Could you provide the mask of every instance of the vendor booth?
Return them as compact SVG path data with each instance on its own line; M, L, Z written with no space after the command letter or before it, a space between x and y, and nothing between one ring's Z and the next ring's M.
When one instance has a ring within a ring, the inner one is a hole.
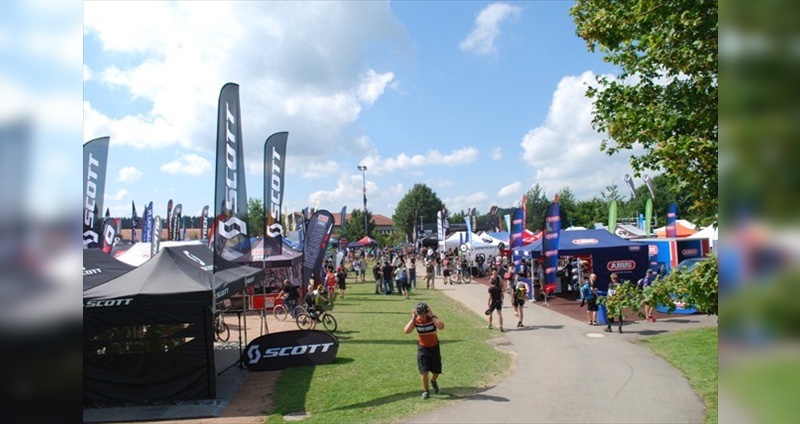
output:
M213 253L204 245L189 245L178 247L168 247L140 266L115 278L84 291L83 332L83 405L146 404L159 402L212 399L216 396L213 350L212 309L215 303L226 299L263 277L263 270L227 262L217 263L219 271L213 273L214 263Z
M644 276L648 265L647 249L640 244L624 239L605 230L588 229L582 230L560 231L559 236L558 254L560 258L566 256L587 259L592 264L591 269L598 277L596 288L601 291L606 291L610 280L610 274L615 273L619 276L620 281L636 281ZM529 257L535 260L542 258L542 242L540 238L537 242L514 250L514 254Z

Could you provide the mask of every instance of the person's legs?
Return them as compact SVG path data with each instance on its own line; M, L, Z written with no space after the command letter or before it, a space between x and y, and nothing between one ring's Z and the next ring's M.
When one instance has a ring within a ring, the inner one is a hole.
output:
M519 323L518 321L518 326L521 327L523 326L524 312L524 304L520 304L518 308L518 317Z
M498 317L499 327L501 332L504 331L503 324L502 307L498 308L496 310Z
M493 311L489 313L488 318L488 328L490 328L491 330L493 323Z

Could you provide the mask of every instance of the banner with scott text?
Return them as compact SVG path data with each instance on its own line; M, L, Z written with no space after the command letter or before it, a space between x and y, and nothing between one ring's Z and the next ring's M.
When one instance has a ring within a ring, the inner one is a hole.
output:
M236 262L249 257L251 250L250 235L248 229L248 215L243 142L240 104L239 97L239 86L234 83L226 83L220 91L218 102L216 168L214 213L215 217L210 241L215 255L215 271L225 264L233 266L232 262ZM226 261L218 261L219 257Z
M282 254L282 248L285 229L281 223L281 215L285 181L286 155L288 132L277 132L266 139L264 147L264 203L266 219L265 226L264 253L269 256Z
M209 225L208 220L209 210L209 206L205 205L201 213L200 230L201 228L200 240L207 240L208 238Z
M150 236L151 250L150 248L151 257L154 257L158 252L160 248L161 237L162 231L162 218L158 215L154 217L152 228L152 231Z
M153 205L152 201L147 204L143 213L143 218L142 233L141 242L150 242L152 233L153 224L154 216Z
M83 248L100 248L103 220L100 215L103 208L109 145L110 137L101 137L92 140L83 145Z
M338 338L331 333L318 330L297 330L277 332L258 337L247 345L241 358L243 364L251 371L267 371L280 370L292 367L314 366L327 364L333 362L337 355L339 344Z

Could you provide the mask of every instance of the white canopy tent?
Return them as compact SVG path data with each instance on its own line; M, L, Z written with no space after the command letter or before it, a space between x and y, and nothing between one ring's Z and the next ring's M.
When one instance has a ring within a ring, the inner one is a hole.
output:
M141 243L136 243L115 258L120 261L133 266L138 266L150 259L151 247L151 243L147 242L139 242ZM166 247L172 247L197 244L203 244L203 242L196 240L192 240L188 241L162 241L159 245L159 251Z
M460 231L452 234L446 238L444 242L440 241L439 244L439 249L442 249L443 246L445 250L446 249L455 248L459 248L461 244L467 243L468 237L467 231ZM472 232L472 240L479 240L479 236Z
M704 228L698 232L687 237L691 239L701 239L705 238L709 239L709 247L712 251L716 251L716 244L718 240L718 227L712 224Z

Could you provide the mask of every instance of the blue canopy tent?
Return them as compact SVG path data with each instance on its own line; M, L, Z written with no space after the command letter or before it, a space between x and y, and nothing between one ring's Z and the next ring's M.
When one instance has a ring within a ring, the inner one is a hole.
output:
M606 291L610 280L610 274L614 273L618 274L620 281L630 281L635 282L644 276L649 264L648 249L640 244L625 239L601 229L560 231L558 251L559 256L575 256L592 255L593 272L598 276L596 288L601 291ZM515 254L536 259L542 257L542 239L533 243L514 250Z

